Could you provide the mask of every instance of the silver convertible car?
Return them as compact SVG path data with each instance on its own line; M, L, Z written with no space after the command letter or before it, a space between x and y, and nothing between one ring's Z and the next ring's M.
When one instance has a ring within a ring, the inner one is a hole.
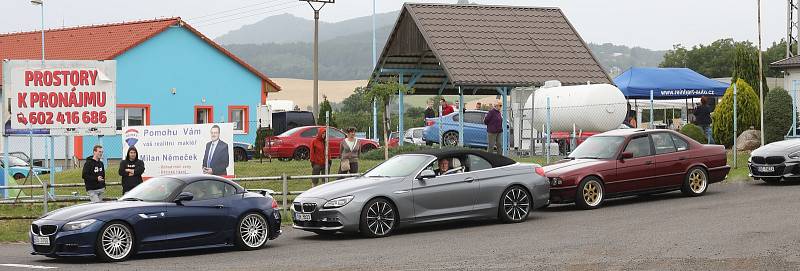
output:
M293 228L324 234L339 232L360 233L369 237L383 237L391 235L394 230L401 226L461 219L495 218L507 223L525 222L530 211L549 204L549 184L541 167L533 164L520 164L506 157L478 150L460 150L434 150L398 155L378 165L361 176L337 181L318 186L303 193L293 201Z
M771 143L761 147L753 151L748 162L751 177L755 179L760 179L765 182L772 184L780 182L782 180L793 180L800 179L800 139L792 139Z

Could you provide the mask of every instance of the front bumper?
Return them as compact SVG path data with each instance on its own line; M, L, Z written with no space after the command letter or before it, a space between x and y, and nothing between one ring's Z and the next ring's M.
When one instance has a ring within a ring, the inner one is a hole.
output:
M33 239L34 235L40 235L30 230L29 234L32 250L31 255L42 255L50 257L83 256L95 256L95 245L98 233L104 224L102 221L98 221L83 229L74 231L60 231L65 221L39 220L32 222L40 226L47 225L57 225L58 231L51 235L46 235L49 239L50 245L33 245Z
M755 179L768 178L781 178L785 179L790 178L800 178L800 162L796 161L789 161L779 164L757 164L752 162L748 162L749 176ZM763 172L760 170L764 167L772 167L774 170L771 172Z
M576 191L576 186L566 186L562 187L550 187L550 202L554 204L571 203L575 201Z
M309 231L328 231L359 232L360 205L354 200L342 207L331 209L323 209L322 207L328 200L315 198L298 198L293 202L292 211L293 228ZM307 221L298 221L298 214L311 214L311 220Z

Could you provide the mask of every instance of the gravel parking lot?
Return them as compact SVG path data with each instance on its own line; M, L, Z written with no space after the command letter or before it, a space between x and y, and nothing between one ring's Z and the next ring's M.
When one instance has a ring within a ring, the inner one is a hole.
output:
M301 231L289 229L267 249L245 252L228 249L217 249L138 256L126 262L113 264L97 263L89 259L52 259L28 255L28 244L0 244L0 270L24 270L36 267L52 267L69 270L373 270L428 270L432 269L483 270L491 269L534 270L800 270L800 258L800 183L765 185L759 182L713 184L705 196L694 198L683 197L677 192L658 195L611 200L602 208L589 211L578 210L571 205L552 206L534 213L526 223L507 225L489 221L460 222L399 230L392 238L368 239L350 235L324 237Z

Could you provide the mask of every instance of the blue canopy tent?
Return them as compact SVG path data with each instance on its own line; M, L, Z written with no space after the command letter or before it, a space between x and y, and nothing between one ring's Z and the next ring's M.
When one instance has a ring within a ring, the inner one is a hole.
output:
M631 99L649 99L652 91L653 99L678 99L695 98L703 96L723 96L725 91L730 85L714 80L710 79L688 68L639 68L633 67L618 76L613 80L615 85L621 90L626 98Z
M641 112L639 111L637 99L648 99L650 106L650 126L655 128L653 121L654 118L653 113L654 104L653 100L673 100L684 99L687 114L690 106L687 99L705 96L723 96L729 84L710 79L688 68L642 68L632 67L617 77L613 80L615 84L622 92L627 99L633 99L636 105L637 123L641 123ZM683 115L685 121L688 121L688 116ZM666 120L666 110L665 112L665 122Z

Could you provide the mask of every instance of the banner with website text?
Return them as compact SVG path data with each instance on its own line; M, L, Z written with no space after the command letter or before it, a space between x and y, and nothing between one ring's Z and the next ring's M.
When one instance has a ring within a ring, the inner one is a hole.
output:
M221 176L228 178L234 178L233 147L233 123L210 123L208 124L172 125L138 126L123 127L122 141L123 159L128 159L128 150L132 147L136 148L139 157L145 165L144 179L166 175L181 174L207 174Z

